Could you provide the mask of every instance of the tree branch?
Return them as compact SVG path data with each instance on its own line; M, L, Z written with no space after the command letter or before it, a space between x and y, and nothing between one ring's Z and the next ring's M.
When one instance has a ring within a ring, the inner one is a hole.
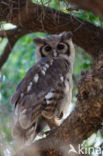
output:
M0 56L0 70L8 58L10 54L12 51L12 49L14 45L19 38L26 33L26 31L24 28L23 30L19 27L11 30L4 31L0 31L0 37L7 37L8 38L8 42L4 50Z
M35 155L35 150L36 148L39 152L40 156L60 156L64 154L64 155L69 156L68 152L70 148L69 145L71 144L78 149L78 144L81 144L83 140L87 139L91 134L95 132L102 127L103 117L103 53L92 67L93 68L84 75L79 83L78 88L79 91L78 96L78 104L76 108L72 113L63 123L59 128L57 128L50 133L46 138L38 141L27 148L25 148L16 154L15 156L19 156L21 152L21 156L31 156Z
M76 44L84 49L93 56L96 57L102 52L103 46L103 29L99 28L88 22L86 22L71 15L60 12L50 8L34 4L23 0L21 7L19 7L19 11L14 9L15 11L14 15L13 13L13 18L11 18L11 23L21 27L21 31L18 33L15 32L15 29L10 31L8 31L4 34L5 33L1 32L1 37L5 37L7 33L9 41L9 43L6 47L3 53L0 57L0 69L7 59L9 55L11 50L18 38L25 34L38 31L41 32L45 32L53 34L55 33L59 33L63 31L70 31L70 30L75 33L74 34L73 40ZM3 17L4 19L8 21L8 20L5 13L5 18ZM1 6L2 10L3 9L2 7L4 6ZM0 5L2 1L3 2L2 0L0 3Z
M76 44L84 49L92 55L96 57L97 56L99 55L103 47L103 31L102 29L82 20L71 15L60 12L50 8L34 4L28 2L27 9L23 8L22 9L19 13L19 18L20 16L22 20L15 18L13 19L12 23L17 25L21 24L26 27L26 29L30 30L32 33L35 29L37 31L51 33L51 34L55 33L59 33L63 31L70 31L70 30L75 33L74 34L73 40Z
M18 38L25 34L36 31L51 33L51 34L55 33L59 33L63 31L70 31L70 30L75 33L74 34L73 40L76 44L84 49L93 56L96 57L100 54L103 48L103 30L100 28L93 25L88 22L86 22L75 17L71 15L67 14L42 6L27 2L28 1L23 0L23 1L19 6L17 2L11 1L12 3L9 4L9 8L11 8L11 4L12 5L14 9L12 10L16 12L12 12L13 16L11 19L11 23L12 23L18 26L20 25L22 26L21 31L18 36L16 32L17 39L12 34L12 39L10 39L9 43L10 43L12 48L15 43ZM0 67L2 66L7 59L10 53L10 51L9 44L8 44L4 51L0 58L0 63L1 61ZM0 3L2 11L4 9L8 9L8 4L6 7L4 3L4 2L8 3L6 1L1 1ZM7 19L8 14L5 11L5 16L4 14L0 14L4 17L2 18L8 21L8 17ZM25 33L21 33L24 32L24 29L26 30ZM5 36L3 33L1 36ZM17 8L17 9L14 8L18 7ZM19 8L19 12L18 10Z
M1 0L0 3L0 21L4 21L4 20L9 22L12 21L13 17L17 15L17 12L19 12L20 8L21 10L24 5L25 7L26 0L15 0L17 1L13 0Z
M80 0L69 0L71 1L67 0L69 2L67 3L72 3L77 5L78 7L82 9L91 11L95 13L97 15L103 16L103 1L101 0L84 0L86 1Z
M88 22L86 22L80 19L68 14L66 14L50 8L38 5L29 2L25 4L25 6L23 5L20 10L16 12L11 21L11 23L12 23L18 26L23 26L23 30L24 28L28 31L25 33L35 32L33 31L46 32L51 34L58 33L59 33L63 31L70 31L74 32L74 34L73 41L79 46L84 49L93 56L96 57L100 54L103 48L103 29L99 28Z
M7 37L5 38L10 38L10 36L12 36L16 34L17 34L18 30L18 28L13 28L15 29L5 30L0 31L0 37L2 38Z

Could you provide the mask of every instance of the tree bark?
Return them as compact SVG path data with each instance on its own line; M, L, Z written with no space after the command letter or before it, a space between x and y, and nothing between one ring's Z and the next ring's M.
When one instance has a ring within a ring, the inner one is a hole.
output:
M11 30L5 31L0 31L0 37L7 37L8 41L7 45L5 46L4 50L0 56L0 70L4 64L7 60L9 56L12 51L12 49L19 38L26 33L26 31L24 28L23 30L19 27L16 28Z
M13 24L18 25L20 24L30 32L38 31L41 32L46 32L51 34L55 34L59 33L63 31L72 31L74 34L73 40L76 44L84 49L88 52L95 57L98 56L101 51L103 47L103 31L101 28L97 27L90 23L82 20L71 15L63 13L53 9L51 9L47 7L42 6L30 3L28 3L27 7L22 8L22 10L20 11L18 16L21 17L21 20L16 17L12 21Z
M78 7L82 9L91 11L95 13L96 15L100 15L102 18L103 14L103 1L101 0L84 0L86 1L80 0L69 0L71 1L67 0L69 2L67 3L72 3L77 5Z
M103 117L103 53L92 67L92 69L85 73L79 83L78 88L78 98L77 105L75 109L71 114L63 123L59 128L57 128L51 132L50 133L45 139L40 140L33 144L29 147L24 149L21 153L26 153L27 155L26 156L33 156L35 152L35 148L33 147L38 147L38 149L40 156L60 156L64 154L66 156L72 155L73 153L68 153L70 146L68 145L72 144L78 151L78 144L81 144L83 140L87 139L91 134L95 132L102 127ZM14 156L18 156L21 154L19 153L18 153ZM32 151L31 154L27 151ZM74 155L78 155L76 154L74 152Z
M20 9L22 9L23 5L24 7L26 3L26 0L15 0L17 1L13 0L0 0L0 21L10 21L8 22L12 21L12 19L16 16Z

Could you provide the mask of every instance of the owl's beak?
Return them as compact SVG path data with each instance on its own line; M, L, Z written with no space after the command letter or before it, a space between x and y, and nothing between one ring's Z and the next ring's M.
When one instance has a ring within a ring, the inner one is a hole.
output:
M57 56L57 52L54 48L53 52L53 56L56 57Z

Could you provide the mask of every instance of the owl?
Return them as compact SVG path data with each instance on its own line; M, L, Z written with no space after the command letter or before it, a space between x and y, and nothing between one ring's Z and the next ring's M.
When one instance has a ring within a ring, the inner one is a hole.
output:
M38 38L34 39L34 42L36 46L36 64L32 67L31 67L22 80L18 85L14 94L11 101L12 104L14 109L16 118L16 122L13 129L13 135L16 137L22 138L25 140L31 139L31 140L39 133L43 130L46 125L48 125L52 130L52 128L60 125L62 119L68 112L69 105L71 101L72 95L72 78L73 66L75 54L74 47L72 41L72 33L70 32L63 32L57 35L52 35L45 38Z

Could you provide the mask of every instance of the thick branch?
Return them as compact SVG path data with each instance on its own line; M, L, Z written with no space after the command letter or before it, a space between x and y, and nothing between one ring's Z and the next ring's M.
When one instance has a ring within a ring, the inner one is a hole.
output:
M68 14L65 14L56 10L41 6L32 3L26 2L28 1L23 0L23 3L20 3L20 7L19 5L16 6L18 9L15 9L15 6L13 8L13 16L11 19L11 23L12 23L18 26L19 25L21 26L21 30L19 33L11 31L12 32L8 31L7 32L5 35L2 31L1 33L1 37L3 37L7 34L8 35L9 43L5 49L3 53L0 57L0 69L7 59L9 55L11 50L15 43L18 38L25 34L36 31L51 33L51 34L55 33L59 33L63 31L70 31L70 30L75 33L74 34L73 40L76 44L84 49L93 56L96 57L100 54L103 48L103 29L102 29L91 24ZM1 8L3 11L6 2L7 0L0 2ZM12 1L11 2L9 5L10 8L11 6L12 5L17 3L13 1ZM5 17L3 13L3 18L8 21L6 14L7 15L5 12ZM8 9L8 4L7 7Z
M35 152L35 148L33 147L38 147L40 156L61 156L62 154L69 155L68 151L70 147L69 145L71 144L75 146L77 149L77 145L82 143L82 141L88 138L91 134L95 132L102 127L103 117L103 54L96 63L89 72L84 75L83 76L82 80L80 81L78 89L79 89L78 98L78 104L76 108L72 113L63 123L60 127L51 132L51 134L44 139L40 140L34 144L33 144L29 147L25 149L20 153L25 154L26 152L27 156L33 156ZM18 156L21 154L19 153L14 156ZM31 153L28 152L32 151L31 152Z
M17 9L17 11L14 15L11 21L11 23L16 24L14 25L19 25L23 26L23 28L27 29L27 31L26 33L37 31L41 32L45 32L53 34L55 33L59 33L63 31L70 31L70 30L75 33L74 34L73 40L76 44L84 49L88 52L95 57L99 55L100 54L103 47L103 31L101 28L94 26L94 25L79 19L71 15L60 12L53 9L48 8L43 6L40 6L29 2L24 5L19 9L19 13Z
M17 25L21 24L26 27L29 31L33 32L35 30L37 31L51 33L51 34L55 33L59 33L63 31L70 31L70 30L75 33L74 34L73 40L76 44L84 49L94 56L100 55L98 54L100 53L103 46L103 30L87 22L86 22L68 14L63 13L49 8L37 5L30 3L29 2L26 10L25 6L19 13L19 17L21 17L21 21L16 18L13 19L12 23L16 24Z
M20 27L19 27L17 28L16 28L12 30L4 31L0 31L0 37L7 37L8 38L8 42L3 52L0 56L0 70L8 58L10 53L12 52L12 49L14 45L19 38L26 33L25 31L27 30L23 29L22 31Z
M67 3L72 3L77 5L78 7L82 9L91 11L98 15L103 16L103 0L69 0L71 1L67 0L69 2Z

